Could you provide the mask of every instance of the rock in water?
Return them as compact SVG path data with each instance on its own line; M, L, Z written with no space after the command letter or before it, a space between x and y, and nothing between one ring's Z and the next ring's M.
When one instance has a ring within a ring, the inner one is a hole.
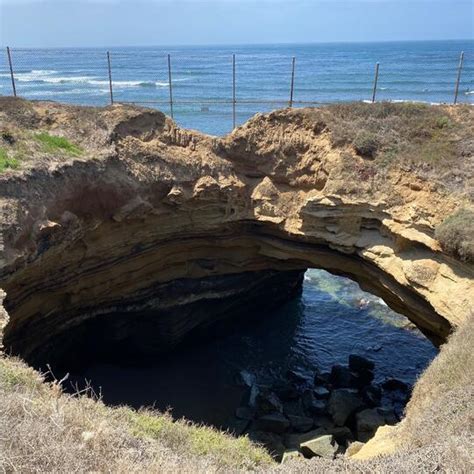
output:
M313 390L313 392L314 396L318 399L325 399L329 398L330 394L330 392L326 387L322 386L316 386Z
M373 371L375 367L375 366L374 362L366 358L359 355L351 354L349 357L349 366L350 370L357 372L361 370L368 370Z
M283 412L283 405L281 401L277 395L273 392L268 390L264 390L259 393L256 398L257 410L261 413Z
M245 420L251 420L253 419L255 415L255 411L249 407L245 406L241 406L236 409L235 416L240 419Z
M293 415L289 415L288 418L290 422L291 426L292 429L297 432L301 432L303 433L308 431L312 428L314 423L313 419L308 417L302 416Z
M346 367L339 365L334 365L332 368L329 381L334 388L348 388L352 386L352 376L350 370Z
M355 390L343 389L339 389L332 392L328 403L328 410L337 426L343 426L351 415L364 406L364 403L361 398Z
M332 459L334 458L338 449L338 445L334 440L332 435L324 435L317 438L302 443L300 447L301 451L305 457L310 458L317 456Z
M399 391L407 393L409 392L409 386L404 382L397 379L391 378L392 379L387 379L382 385L382 386L384 390L393 391Z
M290 426L290 422L285 416L280 413L273 413L262 416L255 421L255 430L280 434L284 433Z

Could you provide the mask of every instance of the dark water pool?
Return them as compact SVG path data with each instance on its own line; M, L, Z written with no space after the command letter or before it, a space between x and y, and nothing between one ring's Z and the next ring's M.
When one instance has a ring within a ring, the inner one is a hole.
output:
M258 383L270 385L284 378L284 374L290 369L309 379L313 377L315 369L327 370L336 363L347 363L349 354L355 353L369 357L376 363L375 381L380 381L391 376L411 384L438 352L431 343L403 317L390 310L381 299L361 291L357 284L345 278L334 276L320 270L309 270L306 274L302 295L274 312L260 315L259 319L242 325L236 325L216 340L193 343L161 357L152 367L134 368L105 364L92 365L85 373L73 378L73 382L83 381L85 377L108 404L127 404L134 407L153 406L162 410L170 408L174 416L225 428L240 402L244 390L235 382L242 371Z

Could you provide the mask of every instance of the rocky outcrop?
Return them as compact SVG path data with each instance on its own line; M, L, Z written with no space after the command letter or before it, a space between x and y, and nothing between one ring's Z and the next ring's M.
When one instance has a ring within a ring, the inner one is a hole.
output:
M103 334L133 333L132 327L144 322L145 332L163 335L144 342L143 346L168 347L227 312L221 303L228 297L229 309L246 301L251 307L257 299L244 296L262 292L265 302L296 290L303 270L312 266L357 280L361 287L383 298L393 309L404 314L437 344L443 342L453 326L461 324L469 315L474 294L472 266L443 253L434 236L433 227L467 199L462 195L449 192L424 181L411 170L396 166L385 171L378 182L364 182L351 165L366 163L350 146L335 147L330 133L316 110L287 110L257 116L225 138L217 138L181 129L160 112L120 105L99 109L0 98L0 126L28 151L20 169L0 174L0 213L4 248L1 256L0 285L7 293L4 305L11 317L4 333L5 347L30 359L47 360L61 334L77 334L94 321L101 321ZM33 137L39 131L64 136L84 151L71 156L60 150L40 150ZM211 300L217 302L216 310L202 311ZM449 107L442 112L456 117Z

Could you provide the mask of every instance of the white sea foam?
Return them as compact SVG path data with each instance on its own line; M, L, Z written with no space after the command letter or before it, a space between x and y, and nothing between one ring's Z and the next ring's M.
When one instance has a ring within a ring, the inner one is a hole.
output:
M16 73L14 78L19 82L26 82L50 84L83 84L87 86L108 86L110 81L101 79L94 76L55 76L59 72L52 70L30 70L32 71ZM113 80L113 84L114 88L128 88L139 87L162 88L168 87L170 83L163 81L133 80ZM171 81L174 83L187 81L192 78L178 78ZM9 73L0 73L0 77L9 77Z

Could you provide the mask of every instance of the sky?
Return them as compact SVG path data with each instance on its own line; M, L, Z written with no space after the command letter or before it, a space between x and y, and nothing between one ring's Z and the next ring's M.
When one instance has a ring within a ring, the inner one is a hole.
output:
M474 39L474 0L256 0L0 0L0 45L16 47L182 45L338 42L458 39Z

